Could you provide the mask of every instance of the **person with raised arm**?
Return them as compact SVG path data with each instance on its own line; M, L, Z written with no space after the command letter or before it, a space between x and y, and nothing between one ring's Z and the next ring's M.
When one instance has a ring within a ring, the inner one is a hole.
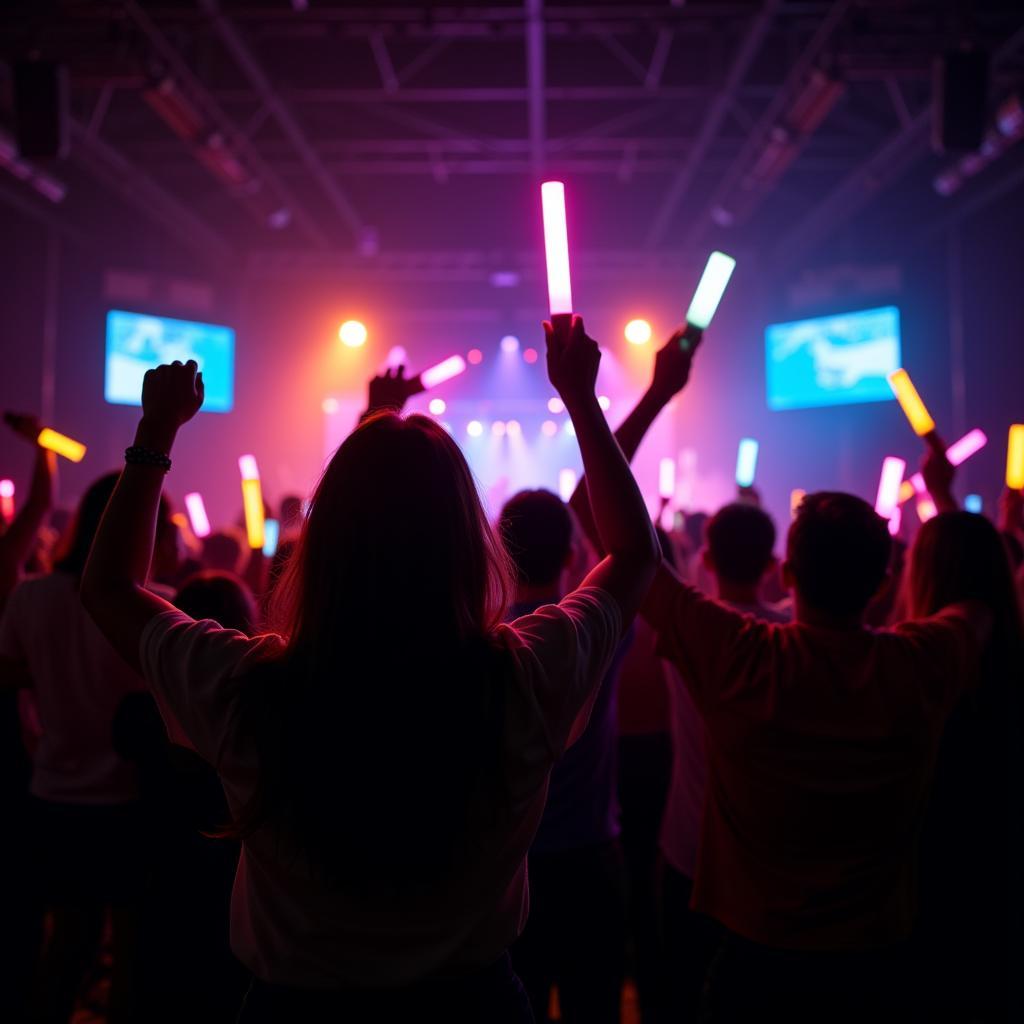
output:
M563 600L503 625L510 588L506 554L489 526L465 459L447 431L427 417L382 412L367 417L337 449L315 490L297 547L270 609L279 632L254 639L187 616L144 590L156 505L176 432L199 410L204 392L195 364L162 366L145 377L142 420L101 526L83 582L82 598L96 622L125 658L142 669L173 736L217 767L233 818L225 833L243 841L232 901L231 948L254 976L239 1020L359 1019L524 1022L533 1015L505 951L523 928L528 906L526 854L541 817L551 765L584 729L601 679L656 570L658 550L643 500L593 395L600 353L578 318L565 334L547 327L549 375L572 417L591 484L595 526L609 555Z

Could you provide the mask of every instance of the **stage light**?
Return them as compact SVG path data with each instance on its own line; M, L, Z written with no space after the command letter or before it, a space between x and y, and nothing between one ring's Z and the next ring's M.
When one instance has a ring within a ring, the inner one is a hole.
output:
M362 322L355 320L348 320L341 324L339 328L338 335L342 343L348 347L355 348L363 346L367 339L368 334L366 326Z
M467 361L473 365L477 365L481 363L483 359L483 354L480 349L474 348L467 353Z
M500 437L505 436L506 430L506 425L504 421L497 420L491 423L491 431L493 436Z
M1007 488L1014 490L1024 489L1024 424L1013 424L1009 429L1005 480Z
M756 440L749 438L745 438L740 441L738 448L735 479L738 486L742 488L747 488L753 486L755 477L759 446Z
M652 336L652 329L650 323L643 319L635 319L630 321L625 325L624 332L625 339L631 344L636 345L640 345L648 343Z
M454 355L420 373L420 380L424 387L429 389L463 373L466 369L466 362L460 355Z
M481 436L483 432L483 424L477 420L470 420L466 428L468 436L476 438Z
M322 400L322 410L325 415L334 415L340 410L340 403L337 398L329 397Z
M709 257L686 315L687 322L694 327L703 330L709 325L716 311L736 264L735 259L719 251L713 251Z
M598 396L598 405L602 410L607 412L610 409L611 403L610 399L606 395L602 395Z
M659 496L664 499L669 499L674 496L676 487L676 464L673 458L667 457L661 459L659 463Z
M430 400L428 406L430 413L436 416L442 415L446 410L447 406L445 401L440 398L435 398Z
M791 518L795 518L798 512L800 507L806 496L806 491L800 488L791 490L790 497L790 504Z
M891 519L898 506L900 488L906 468L906 460L890 456L884 458L876 496L875 511L878 515L887 520Z
M966 511L977 514L981 514L983 510L983 500L981 496L977 494L969 494L965 497L964 506Z
M280 525L278 520L274 519L266 519L264 526L264 541L262 547L262 552L264 556L272 558L276 554L277 550L280 532Z
M519 339L515 336L511 335L507 335L501 338L500 346L503 353L511 354L517 352L520 346Z
M935 430L935 423L924 404L905 369L900 368L888 375L890 385L902 409L915 433L919 436L925 436Z
M571 290L564 184L559 181L548 181L541 184L542 213L544 230L546 263L550 314L554 316L561 314L571 314L573 310Z
M0 516L5 522L10 523L14 517L15 507L14 503L15 487L13 480L9 479L0 480Z
M537 350L533 348L528 348L523 351L523 360L529 364L533 364L537 362L539 357Z
M568 502L571 498L577 486L577 477L575 471L570 468L564 468L559 471L558 482L558 488L560 497L563 502Z
M184 500L192 532L198 538L203 538L209 535L211 531L210 523L202 496L199 492L191 492L185 495Z
M389 369L395 369L400 366L408 365L408 358L406 349L401 346L393 346L388 353L386 364Z
M542 423L541 430L543 435L549 438L554 437L558 431L558 424L551 420L547 420Z
M519 436L521 433L521 424L516 420L509 420L506 424L506 432L508 436Z
M37 437L37 443L43 448L54 452L70 461L77 463L83 460L87 450L86 446L50 428L43 428Z
M547 406L548 410L553 414L559 414L565 412L565 407L564 403L558 396L548 399Z

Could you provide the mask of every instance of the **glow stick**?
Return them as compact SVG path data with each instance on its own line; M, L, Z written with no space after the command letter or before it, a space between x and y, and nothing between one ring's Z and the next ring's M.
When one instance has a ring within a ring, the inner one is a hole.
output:
M15 511L14 499L15 491L15 486L13 480L9 479L4 479L0 481L0 516L5 521L9 523L13 520Z
M210 534L211 529L202 495L198 492L191 492L185 495L184 500L193 534L198 538L204 538Z
M672 498L675 493L676 485L675 460L671 458L661 458L659 465L659 497L667 499Z
M280 525L278 520L274 519L266 519L264 525L264 542L262 548L263 555L267 557L272 557L276 554L280 532Z
M739 443L736 467L736 482L739 487L744 488L751 487L754 483L759 446L756 440L749 438L744 438Z
M899 495L899 501L902 504L914 497L916 491L915 484L910 480L906 480L901 483ZM921 475L915 473L915 477Z
M686 315L686 321L694 327L703 330L709 325L716 311L736 264L735 259L720 251L713 251L709 257Z
M262 549L265 539L265 531L264 510L260 479L242 479L242 489L246 528L248 544L253 549Z
M1009 429L1007 452L1006 475L1006 486L1012 490L1019 490L1024 489L1024 424L1013 424Z
M425 388L431 388L463 373L466 369L466 363L462 356L454 355L420 373L421 382Z
M559 494L563 502L568 502L576 488L577 480L576 474L574 470L570 468L564 468L559 471L558 484Z
M573 310L567 232L564 183L558 181L548 181L541 184L542 209L550 312L552 316L560 314L571 314Z
M983 512L983 500L980 494L968 494L965 498L964 506L967 511L972 513L979 514Z
M905 369L900 368L889 375L888 380L895 396L915 433L919 436L925 436L935 430L935 422L924 404Z
M888 523L888 529L891 536L897 536L900 531L902 523L902 510L898 504L894 509Z
M50 428L43 428L37 438L37 443L42 447L64 457L70 461L77 463L81 461L86 453L86 446Z
M922 524L933 518L937 515L937 509L930 497L925 496L919 499L916 505L918 517Z
M875 512L884 519L891 520L898 505L900 488L906 468L906 460L890 456L884 459L880 476L875 505Z
M956 466L960 465L987 444L987 437L982 430L976 427L947 448L945 454L951 465ZM904 502L916 494L923 496L927 491L922 473L917 472L901 485L899 502Z
M791 517L795 518L803 501L806 496L806 491L802 489L792 489L790 496L790 505Z
M257 462L254 455L250 454L239 456L238 463L241 478L244 480L260 480Z

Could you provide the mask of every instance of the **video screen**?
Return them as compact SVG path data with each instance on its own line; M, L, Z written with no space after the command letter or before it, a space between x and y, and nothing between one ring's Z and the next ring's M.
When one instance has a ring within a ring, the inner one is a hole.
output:
M766 328L767 396L769 408L779 410L890 400L894 397L886 377L901 365L900 319L898 307L886 307L771 325Z
M105 400L113 404L140 405L143 378L146 371L163 363L194 359L202 372L205 389L204 411L228 412L233 405L235 331L228 327L110 309L107 314L106 337Z

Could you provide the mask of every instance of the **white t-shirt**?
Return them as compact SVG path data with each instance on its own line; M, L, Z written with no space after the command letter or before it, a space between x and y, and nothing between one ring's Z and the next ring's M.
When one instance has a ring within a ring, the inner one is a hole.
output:
M478 838L475 855L449 873L445 882L418 892L415 902L397 897L392 887L361 877L328 885L304 868L300 858L279 855L275 841L261 830L243 844L231 905L231 945L237 957L259 977L268 982L310 988L404 986L443 971L481 968L495 961L522 930L528 907L526 855L542 815L552 763L586 726L596 693L622 633L621 614L615 601L602 589L586 588L499 629L499 642L508 649L512 666L504 706L505 748L514 760L507 810L499 810L489 834ZM207 621L196 622L180 612L165 612L150 621L141 638L140 659L174 741L190 746L218 769L232 813L237 813L252 795L257 769L251 746L235 732L238 693L253 662L282 650L277 635L251 639Z
M669 680L669 699L673 749L673 769L661 828L660 845L665 861L674 869L692 880L695 875L707 781L707 763L704 725L699 712L677 668L667 661L663 661ZM766 622L782 623L791 621L791 614L767 604L743 604L721 600L727 607Z
M44 800L82 804L114 804L128 802L138 798L137 768L113 751L112 724L118 705L126 695L144 690L143 680L117 654L82 607L75 576L58 571L49 575L25 579L11 594L0 622L0 655L26 664L32 680L32 697L43 732L34 755L30 793Z

